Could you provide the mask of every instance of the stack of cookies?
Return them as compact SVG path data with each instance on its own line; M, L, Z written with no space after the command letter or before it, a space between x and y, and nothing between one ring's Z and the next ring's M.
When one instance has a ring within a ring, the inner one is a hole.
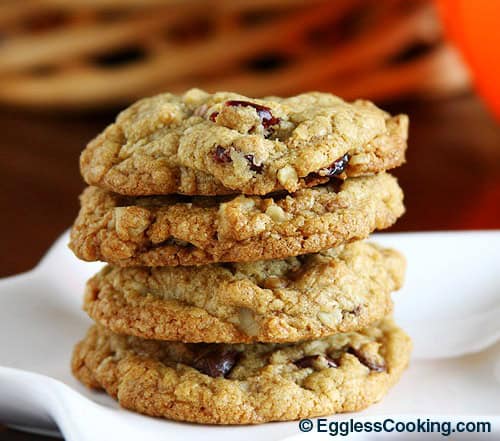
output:
M295 419L358 410L380 400L407 366L411 345L409 338L391 321L391 293L401 287L406 263L399 253L362 240L375 230L390 227L404 211L403 194L396 180L385 171L404 162L408 123L406 115L392 116L366 101L346 102L330 94L310 93L288 98L254 99L231 93L209 94L194 88L181 96L164 94L139 101L121 113L81 154L81 172L89 186L81 195L81 210L72 230L70 247L78 257L88 261L101 260L110 263L88 281L83 307L96 323L74 350L72 365L74 375L89 387L104 389L125 407L141 413L178 420L216 424L243 424Z

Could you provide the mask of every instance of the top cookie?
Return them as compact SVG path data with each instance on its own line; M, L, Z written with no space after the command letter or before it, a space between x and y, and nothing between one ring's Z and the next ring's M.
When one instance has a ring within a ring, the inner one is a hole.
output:
M80 162L82 175L88 184L97 186L125 195L173 194L208 195L239 193L263 195L278 190L293 192L300 188L312 186L325 182L332 176L341 177L367 175L396 167L404 162L408 127L407 115L390 116L370 102L361 100L350 103L330 94L314 92L287 98L272 97L256 99L225 92L210 94L197 89L193 89L180 96L167 93L140 100L119 114L115 122L89 144L82 154Z

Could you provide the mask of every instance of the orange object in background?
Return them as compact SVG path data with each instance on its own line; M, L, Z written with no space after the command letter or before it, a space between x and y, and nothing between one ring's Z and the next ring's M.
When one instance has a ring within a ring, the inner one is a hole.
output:
M478 91L500 121L500 0L436 0L439 11L442 18L447 35L457 46L463 55L472 72L474 82Z

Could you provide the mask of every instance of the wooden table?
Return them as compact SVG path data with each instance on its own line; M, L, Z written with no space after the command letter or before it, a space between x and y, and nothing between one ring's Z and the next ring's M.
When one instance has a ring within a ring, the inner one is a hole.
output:
M493 121L479 101L471 95L439 101L415 102L400 102L385 106L389 111L409 113L411 122L411 134L407 165L395 171L405 192L407 213L392 230L401 231L500 228L500 127ZM112 114L51 116L0 110L0 205L3 209L0 218L1 243L0 252L0 276L7 276L32 268L50 245L72 222L78 211L77 197L84 185L78 173L78 156L85 143L110 122ZM39 437L0 430L0 440L35 440Z

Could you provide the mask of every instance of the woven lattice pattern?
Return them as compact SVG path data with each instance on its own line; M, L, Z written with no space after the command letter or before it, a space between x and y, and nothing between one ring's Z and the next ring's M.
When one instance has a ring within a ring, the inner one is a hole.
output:
M177 92L196 86L209 90L234 90L250 96L287 95L313 89L331 92L349 98L360 96L377 99L409 94L430 95L454 93L468 87L467 73L453 50L443 41L441 29L433 9L427 1L384 0L365 0L308 1L302 0L219 0L215 1L103 0L4 0L0 6L0 23L2 42L0 46L0 102L42 108L89 108L125 104L139 97L165 90Z

